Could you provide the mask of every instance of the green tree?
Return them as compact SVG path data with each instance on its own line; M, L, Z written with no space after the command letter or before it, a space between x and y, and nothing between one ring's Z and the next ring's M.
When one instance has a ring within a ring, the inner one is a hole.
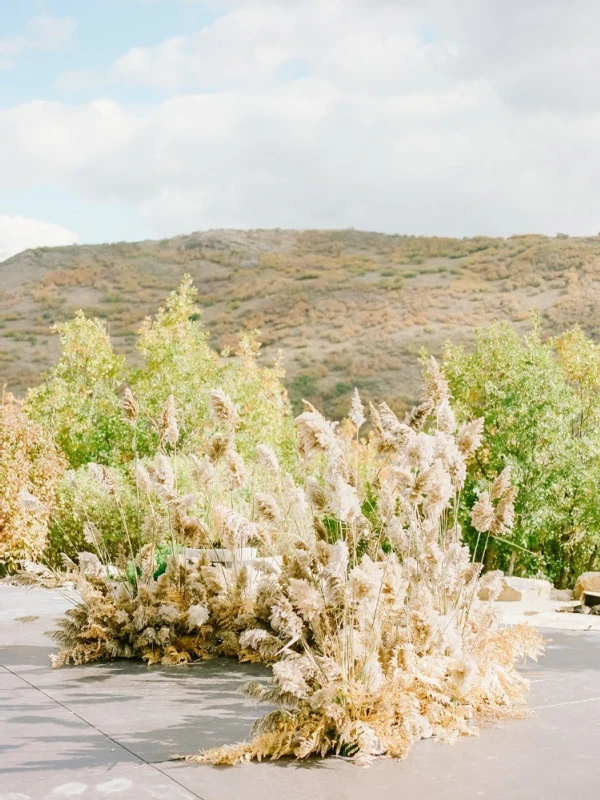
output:
M53 327L59 334L62 351L59 361L45 374L43 383L29 393L26 408L28 414L47 428L73 468L91 461L106 463L113 462L124 441L132 438L122 414L118 391L126 376L124 358L115 354L104 323L97 319L88 319L80 310L73 319Z
M261 367L256 360L260 346L253 335L240 335L239 349L233 358L227 352L220 355L209 346L207 333L200 322L201 310L196 303L197 292L189 276L185 276L179 289L168 296L165 308L159 309L155 319L147 318L141 327L138 347L144 364L130 376L131 387L139 403L141 419L157 421L170 394L175 398L180 436L179 447L190 451L202 444L211 425L209 394L211 389L223 388L238 406L243 423L237 435L239 451L248 456L259 442L273 445L282 456L293 451L293 427L287 394L281 382L284 373L277 363L271 368ZM149 453L155 452L159 444L154 425L146 426L142 433L142 449Z
M185 276L179 289L169 294L164 308L160 308L155 318L147 318L140 328L138 346L142 361L141 368L130 370L122 357L115 354L104 323L78 312L74 319L55 328L60 334L62 352L58 363L46 373L43 384L28 395L27 413L45 426L74 469L91 461L116 466L130 461L134 456L153 456L160 447L159 426L167 400L173 396L179 434L177 450L192 452L202 444L211 430L210 389L223 388L238 406L243 422L237 434L237 445L242 455L250 455L258 443L270 444L289 465L295 451L293 422L287 394L281 382L283 371L278 363L269 368L258 364L259 344L252 335L241 335L238 352L233 356L218 353L208 345L208 335L200 321L201 311L196 302L197 293L189 276ZM126 419L122 407L122 394L126 385L132 390L137 410L135 431Z
M465 499L467 506L491 478L506 466L512 467L513 481L518 487L513 545L491 539L486 550L486 566L511 570L517 563L517 570L534 573L542 572L562 586L567 585L578 571L594 567L600 550L600 516L595 498L595 488L600 477L600 439L598 421L600 410L600 349L577 328L555 339L543 340L540 317L534 316L531 331L521 338L508 323L499 323L477 332L474 350L470 352L449 344L445 348L444 365L459 414L465 418L483 417L485 421L484 445L471 467L465 490ZM474 531L467 530L467 535L473 548L477 540ZM478 558L484 549L481 542Z
M200 321L200 310L195 301L197 293L190 276L185 276L179 289L169 294L165 306L159 309L155 319L147 317L140 328L137 348L143 360L142 366L130 375L131 388L139 404L141 425L139 445L143 453L155 452L158 446L156 427L168 397L173 394L176 402L181 447L197 437L208 422L208 391L219 384L220 367L218 354L208 345L208 335Z

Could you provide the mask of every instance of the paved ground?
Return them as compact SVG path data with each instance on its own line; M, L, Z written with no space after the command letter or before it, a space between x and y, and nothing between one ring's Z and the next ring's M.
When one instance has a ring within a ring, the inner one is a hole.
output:
M565 613L557 609L568 609L577 604L573 602L562 603L555 601L536 601L535 603L513 602L499 602L495 603L502 616L503 620L508 624L516 624L522 622L527 622L542 630L546 629L580 631L593 631L600 632L600 615Z
M48 661L54 645L43 635L70 600L57 592L0 585L0 800L54 800L71 797L149 800L276 800L358 800L383 797L422 800L466 800L472 798L533 800L598 796L600 787L600 633L544 630L553 640L542 663L528 668L532 681L531 705L535 710L534 718L485 729L478 739L463 740L452 748L429 741L419 743L405 762L381 761L365 770L336 759L299 765L291 761L230 768L190 765L169 761L171 755L244 738L258 712L236 692L241 681L265 672L260 668L220 660L176 668L151 667L124 661L52 671Z

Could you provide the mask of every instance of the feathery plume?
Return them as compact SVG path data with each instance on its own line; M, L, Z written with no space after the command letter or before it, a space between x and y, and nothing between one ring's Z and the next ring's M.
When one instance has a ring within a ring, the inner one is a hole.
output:
M136 481L138 488L147 493L151 492L155 488L151 477L147 469L142 463L138 461L135 466L135 470L134 472Z
M235 450L231 448L227 451L227 471L229 485L233 489L238 489L245 484L248 478L248 473L242 456Z
M511 486L511 467L507 465L497 477L493 483L490 490L490 496L493 500L500 499Z
M410 468L417 471L421 471L429 468L435 459L437 444L434 437L423 432L408 435L404 453L404 461Z
M306 494L310 503L318 510L322 510L327 506L328 496L326 492L317 479L311 476L312 477L307 478L305 485Z
M133 393L129 387L126 387L122 397L122 408L127 421L134 427L138 418L139 409Z
M437 409L441 406L443 402L448 402L450 398L450 393L447 381L436 359L431 355L424 373L425 381L425 397L432 403L433 407Z
M364 408L361 401L358 390L355 386L353 393L350 411L348 416L358 431L365 421Z
M496 507L494 518L489 531L494 535L506 534L512 530L514 523L514 502L517 492L517 487L510 487L504 491Z
M212 464L215 464L223 458L229 451L231 442L229 437L222 434L214 434L208 442L205 449L207 456Z
M216 423L226 428L230 435L237 429L240 423L240 418L236 406L228 395L221 389L212 389L209 394L212 414Z
M225 546L234 549L246 546L250 540L256 537L257 533L257 526L248 520L242 515L235 511L222 505L218 505L215 510L215 516L217 523L217 529L221 539Z
M446 398L437 406L437 421L439 429L446 433L451 434L456 430L457 424L454 412Z
M383 402L377 408L370 402L370 412L371 420L375 429L378 444L378 448L381 453L386 453L401 452L405 446L410 437L414 436L414 431L408 425L400 422L392 410Z
M275 477L279 476L280 470L280 466L276 455L272 448L264 444L258 444L255 451L255 455L256 463L263 468L270 474Z
M258 492L255 496L255 509L257 517L269 523L275 523L281 520L282 516L282 512L275 497L271 493Z
M457 445L466 461L479 449L482 440L484 425L484 418L478 418L462 424L459 429L456 437Z
M158 454L156 461L156 466L154 474L155 484L159 490L162 490L168 493L173 493L175 485L175 475L169 458L163 454Z
M209 458L206 455L201 458L191 453L190 458L193 466L192 473L196 481L197 481L205 488L209 488L216 479L216 474L215 469Z
M289 656L273 665L273 673L282 693L290 694L300 699L306 699L309 694L309 687L304 677L296 656Z
M358 518L361 514L361 505L359 500L353 487L346 483L341 475L337 475L334 484L329 503L332 511L339 519L345 522L349 522Z
M480 533L484 533L489 531L494 519L495 510L489 494L486 490L480 496L471 509L471 522L474 528Z
M335 424L328 421L323 416L312 404L304 400L305 411L296 418L299 451L307 460L314 453L335 453L340 449L335 433Z
M106 569L96 554L88 552L81 552L78 556L78 566L79 570L84 576L101 577L106 576Z
M177 421L177 413L174 395L170 394L167 399L163 408L162 414L159 427L161 443L163 442L171 447L175 447L179 439L180 434Z
M422 504L432 516L438 515L447 507L450 499L455 491L449 474L444 468L443 462L439 459L421 475L421 481L422 493L426 496Z
M188 632L191 632L192 630L201 628L208 620L210 616L210 612L205 606L197 604L189 607L185 619ZM179 611L177 609L177 615L179 615Z
M404 423L412 428L416 431L420 431L424 426L433 409L433 403L429 400L426 401L415 407L409 412L405 413Z
M289 594L293 605L302 618L310 622L321 614L324 610L324 602L322 593L317 590L310 582L304 579L291 578L289 584Z
M95 524L89 521L85 521L83 527L84 539L86 543L94 547L98 551L102 542L102 536L99 530Z

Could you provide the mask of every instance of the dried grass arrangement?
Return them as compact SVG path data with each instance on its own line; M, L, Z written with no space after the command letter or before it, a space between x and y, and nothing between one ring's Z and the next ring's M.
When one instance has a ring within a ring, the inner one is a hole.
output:
M77 584L83 603L67 611L52 636L61 646L61 651L53 659L53 667L119 658L142 657L147 663L182 664L198 658L210 658L217 655L237 656L239 652L239 635L253 619L253 604L248 592L246 571L212 566L208 563L189 565L183 556L170 554L167 559L165 572L157 576L149 546L142 551L139 561L142 567L134 585L110 576L97 556L91 553L81 553L76 571Z
M78 565L65 557L64 562L84 602L68 611L51 634L61 649L53 658L54 667L122 657L143 658L147 663L178 664L219 655L258 659L256 651L245 651L239 640L241 633L262 623L255 618L258 572L275 570L273 560L308 536L312 518L291 475L284 474L272 448L259 444L252 461L243 459L236 446L236 433L241 423L237 408L222 390L214 390L211 395L214 430L201 457L177 454L178 432L177 411L172 397L167 399L159 428L164 449L153 461L137 461L132 471L133 488L119 471L92 462L84 471L70 473L75 497L80 483L92 481L121 514L121 551L115 558L106 542L101 520L88 516L83 527L89 552L79 552ZM126 392L123 411L128 419L134 420L135 398ZM255 569L245 562L244 555L249 545L260 556ZM87 495L81 491L81 513L88 514L85 503ZM226 563L213 564L223 552L229 555Z
M302 489L271 462L259 487L231 451L231 429L239 422L224 396L215 399L213 411L222 421L221 445L209 447L208 462L227 465L207 494L223 497L225 479L232 499L228 509L221 503L198 523L209 539L226 539L234 547L253 540L269 558L231 567L190 564L174 550L161 577L143 565L150 543L139 552L135 590L104 575L99 560L81 568L85 606L72 611L56 636L63 648L57 663L132 654L169 663L224 653L274 664L269 685L250 683L244 690L257 701L277 706L258 722L251 741L186 757L191 761L230 764L253 759L341 754L364 764L378 756L404 757L417 739L433 736L446 742L477 733L477 721L522 716L526 682L516 669L517 661L541 654L543 641L528 625L503 630L490 603L477 600L480 564L474 563L461 537L458 512L467 463L480 445L483 424L477 420L458 427L450 404L447 384L433 358L426 373L426 400L401 422L384 403L369 410L374 431L370 444L359 439L365 416L356 392L349 419L340 432L309 404L297 420L299 454L306 468ZM514 493L506 470L472 508L473 523L484 539L509 533L512 524ZM177 519L183 504L171 482L163 481L176 496L164 498ZM267 451L259 449L256 462L272 461Z

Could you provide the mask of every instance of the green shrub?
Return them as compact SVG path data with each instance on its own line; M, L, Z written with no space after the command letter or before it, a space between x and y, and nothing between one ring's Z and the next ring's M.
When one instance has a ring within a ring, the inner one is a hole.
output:
M532 330L522 337L505 322L477 332L474 350L468 353L461 347L446 345L444 366L459 413L466 418L483 417L485 421L485 445L471 466L465 489L465 500L468 505L489 477L507 466L512 468L514 482L518 487L513 545L493 540L487 550L486 566L545 575L562 586L572 583L579 572L596 567L600 551L600 510L595 496L600 475L600 349L577 328L553 339L544 340L541 334L541 320L534 316ZM467 525L467 538L473 548L477 540L476 533Z
M54 329L59 333L62 350L58 363L46 373L44 382L29 393L26 408L28 414L47 429L72 466L76 468L90 461L112 463L124 448L126 441L131 439L131 434L122 413L118 391L126 376L125 360L114 353L105 325L97 319L88 319L80 310L72 320L56 325Z
M86 539L85 525L91 521L102 531L103 548L107 556L114 559L122 552L127 552L127 533L139 540L139 506L132 472L128 470L114 470L112 474L116 491L108 491L86 465L66 474L58 489L56 506L49 522L49 541L45 556L46 561L54 567L60 566L63 553L71 558L80 551L88 549L90 543Z
M178 411L180 438L178 448L186 450L196 450L204 440L210 415L209 393L211 389L223 388L238 406L244 425L238 433L238 446L242 454L249 454L257 443L263 441L272 446L284 458L293 451L293 426L287 394L280 380L284 373L277 363L271 369L259 366L257 357L260 345L252 335L241 335L236 357L221 357L208 345L208 335L200 322L201 312L195 301L197 293L188 275L177 292L170 293L165 308L160 308L155 320L146 319L140 331L138 346L144 365L130 375L130 385L139 404L141 423L140 440L138 444L140 454L153 455L158 449L157 429L151 423L159 418L168 396L173 395Z
M58 363L46 373L44 383L28 395L27 413L47 429L74 469L91 462L116 466L130 462L134 456L153 456L159 449L159 421L168 397L173 396L178 412L180 450L195 450L204 439L209 418L209 390L219 387L225 389L239 407L245 424L237 435L240 452L247 453L261 440L273 446L282 458L290 457L294 450L292 421L288 399L280 379L284 373L278 364L268 369L257 363L259 344L252 335L242 335L236 356L220 355L209 346L207 334L200 321L201 311L195 301L197 294L190 277L186 275L179 289L169 295L165 308L159 309L155 319L147 318L140 329L137 347L142 359L142 367L133 370L114 352L104 323L78 312L74 319L55 327L61 338L62 353ZM137 423L133 432L123 413L121 397L126 385L132 390L138 407Z

